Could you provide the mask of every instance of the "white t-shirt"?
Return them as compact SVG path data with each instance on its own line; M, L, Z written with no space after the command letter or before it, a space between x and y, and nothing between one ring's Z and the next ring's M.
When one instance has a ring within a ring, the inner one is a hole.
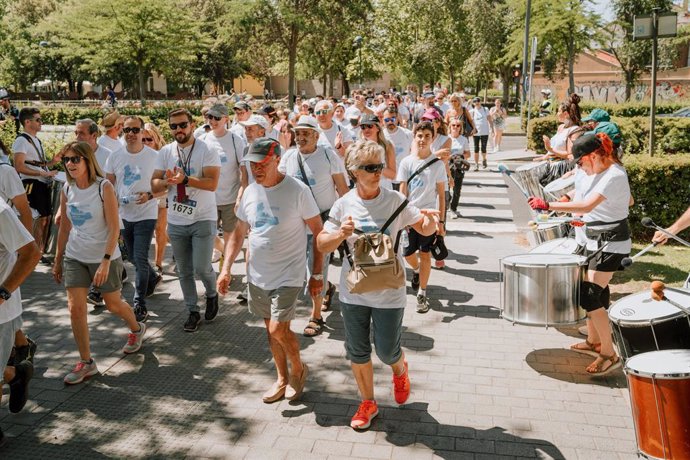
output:
M119 139L114 139L106 134L98 137L97 144L104 147L112 152L116 151L124 147L123 146Z
M229 130L230 131L238 136L247 144L247 140L244 126L238 123L234 123Z
M41 162L46 161L45 154L40 140L36 137L27 133L22 133L24 134L17 137L12 146L12 151L16 153L20 152L25 154L25 161L36 161ZM24 174L20 174L20 179L31 179L40 181L46 183L51 183L52 179L47 177L30 176ZM44 167L26 164L25 166L29 169L35 171L47 171L48 169ZM32 139L33 143L23 136L25 135Z
M443 161L437 161L425 169L414 177L407 186L408 190L408 198L411 204L421 209L430 208L437 209L437 200L436 183L447 183L447 177ZM437 158L433 154L424 159L420 159L415 155L411 155L403 159L397 173L397 180L400 182L407 182L408 178L419 168L423 165Z
M217 206L225 205L235 203L240 186L240 165L246 145L245 141L234 133L228 131L219 139L212 131L204 135L199 139L206 143L210 149L216 151L219 157L221 165L220 175L218 185L215 193Z
M210 125L206 124L203 124L195 129L192 135L196 138L200 138L205 135L211 132L211 130Z
M605 171L595 176L583 194L585 200L595 194L602 195L606 199L590 212L582 216L585 222L601 221L606 222L614 222L627 218L629 213L629 205L631 194L627 174L622 165L614 164ZM631 239L626 241L609 243L604 251L612 253L629 254L631 250ZM588 239L587 249L597 250L597 241Z
M282 173L293 177L299 181L304 182L299 165L300 157L312 192L316 200L320 212L330 209L338 197L334 181L332 176L336 174L346 175L345 167L342 159L329 148L318 145L313 153L306 155L301 154L297 148L290 149L282 156L278 169Z
M151 179L157 163L158 153L148 146L144 146L140 153L132 154L125 148L112 153L106 162L105 173L115 175L117 198L128 197L136 193L151 191ZM137 204L133 201L119 206L119 214L122 219L131 222L146 220L157 219L158 200L149 200L142 204Z
M67 198L67 217L72 225L65 251L65 256L86 263L100 263L105 253L105 246L108 240L108 226L105 218L103 197L104 189L110 183L104 179L99 179L84 190L80 189L74 184L65 183L62 189ZM117 244L110 258L115 260L122 255Z
M438 134L433 141L431 147L430 146L431 152L435 154L438 150L440 150L447 141L449 138L448 136L440 134Z
M583 200L584 191L588 190L595 175L589 176L580 168L576 166L575 172L574 193L572 201L575 202ZM585 233L585 228L575 226L575 237L576 243L580 246L587 246L587 239Z
M183 162L189 162L185 166L187 170L187 175L199 178L203 178L203 167L221 167L218 153L208 148L207 144L202 141L196 140L193 144L183 149L179 148L177 142L166 145L160 150L155 170L172 170L176 167L183 167ZM194 214L189 218L181 216L169 210L168 215L168 223L175 225L189 225L198 221L217 220L217 211L215 195L215 191L209 191L187 186L186 191L189 204L195 204ZM168 191L168 198L170 207L177 202L177 186L169 186Z
M475 124L475 127L477 131L476 135L478 136L489 135L490 131L490 126L488 120L489 110L482 106L478 109L474 107L470 109L470 113Z
M411 131L401 127L398 127L394 132L390 132L388 129L384 129L384 137L393 144L395 150L396 160L396 164L399 168L401 160L410 154L412 144L413 136Z
M551 147L555 150L562 152L566 151L567 145L566 146L568 136L572 131L578 128L578 126L573 126L569 127L564 127L553 136L550 140Z
M14 167L7 163L0 162L0 200L7 202L15 197L25 193L25 190L21 180Z
M338 132L342 132L342 142L353 142L353 136L351 132L347 129L340 125L333 119L332 127L328 130L320 129L321 135L320 133L319 144L325 144L330 145L331 148L335 149L335 142Z
M108 158L112 152L111 150L101 145L97 144L97 148L95 152L96 161L101 169L101 171L105 171L106 163Z
M463 153L470 150L469 143L468 139L464 136L461 135L456 138L450 137L451 141L451 155L463 155Z
M17 260L16 252L25 245L33 241L33 237L24 227L10 207L2 200L0 200L0 238L0 286L3 285L8 276L11 272ZM6 323L21 315L22 311L21 296L20 290L18 287L12 294L10 298L3 303L0 307L0 324ZM3 165L0 168L5 169Z
M357 229L366 232L372 232L379 231L384 224L400 205L405 198L401 193L391 190L381 188L378 196L371 200L364 200L358 194L356 188L350 191L335 202L329 214L330 218L324 225L324 231L331 233L338 232L342 221L351 215ZM346 287L346 277L350 267L347 257L343 262L340 277L340 301L350 304L385 309L404 308L406 304L406 286L396 289L389 289L361 294L351 294ZM419 222L423 216L417 207L408 204L387 229L385 233L391 237L394 245L398 234L405 227ZM357 235L353 234L347 241L350 251L354 251L354 245ZM404 264L402 247L399 247L397 253L400 263ZM331 219L339 224L332 223Z
M241 199L237 212L238 219L249 224L250 228L249 239L248 281L264 290L272 290L281 287L302 287L304 282L306 267L307 226L305 221L319 214L319 210L308 187L293 177L285 176L281 182L270 188L254 183L248 186Z

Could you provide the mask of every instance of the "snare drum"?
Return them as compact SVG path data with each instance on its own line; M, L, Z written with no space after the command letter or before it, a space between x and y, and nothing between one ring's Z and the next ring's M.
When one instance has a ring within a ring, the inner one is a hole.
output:
M569 231L568 224L564 223L552 223L554 224L540 225L532 230L532 231L536 245L540 245L549 241L567 237Z
M584 265L586 258L582 256L563 254L541 254L532 253L506 257L501 260L502 284L501 308L504 318L515 323L544 326L573 324L583 319L587 313L579 305L579 287L584 275Z
M651 299L649 291L639 293L627 296L614 303L609 312L609 318L612 325L613 337L621 357L628 359L638 354L657 350L680 349L690 349L690 317L667 301L656 301ZM668 287L664 293L670 300L684 306L690 307L690 295Z
M548 254L575 254L578 247L576 240L572 238L558 238L547 242L546 242L530 250L529 253Z
M639 354L627 361L625 368L629 387L633 418L639 453L649 458L678 459L690 459L690 350L666 350Z
M529 195L546 199L540 180L548 171L548 163L547 161L526 164L517 168L514 174L519 182L520 182Z
M549 199L553 201L556 201L569 192L574 189L575 185L575 176L574 174L566 178L560 178L553 181L548 184L544 187L544 192Z

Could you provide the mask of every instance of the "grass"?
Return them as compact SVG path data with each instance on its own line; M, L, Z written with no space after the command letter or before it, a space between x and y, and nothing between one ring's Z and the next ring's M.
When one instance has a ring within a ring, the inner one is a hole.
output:
M634 261L630 267L623 271L617 272L614 276L610 286L612 294L612 300L648 289L651 282L657 280L663 281L667 285L671 287L682 287L690 271L690 248L668 244L653 249ZM643 243L633 243L632 256L647 246Z

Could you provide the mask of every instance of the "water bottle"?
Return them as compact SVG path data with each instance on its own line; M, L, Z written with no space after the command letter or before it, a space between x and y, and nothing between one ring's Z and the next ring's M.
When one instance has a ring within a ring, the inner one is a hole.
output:
M138 194L135 193L130 195L121 197L120 200L120 204L124 204L123 205L132 203L133 205L138 199Z

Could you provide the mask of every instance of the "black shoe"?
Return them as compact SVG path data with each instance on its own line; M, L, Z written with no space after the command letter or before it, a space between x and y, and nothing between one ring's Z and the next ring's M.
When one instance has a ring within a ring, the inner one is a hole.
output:
M416 292L419 288L420 283L419 278L419 273L413 273L413 275L411 283L412 290Z
M30 380L33 376L34 368L31 362L26 360L15 366L16 374L15 378L9 383L10 389L9 411L13 413L17 413L21 411L27 402L28 396L28 388Z
M87 296L87 303L91 304L97 307L102 307L104 306L104 302L101 293L92 287L91 287L89 292Z
M240 304L247 304L248 300L248 288L245 288L239 295L238 293L237 299L238 299Z
M162 276L159 274L153 281L150 285L146 293L147 298L153 295L158 285L162 280Z
M4 434L1 428L0 431L0 447L4 446L6 444L7 440L7 439Z
M193 332L197 331L201 318L200 314L197 312L190 312L187 320L184 325L184 331L189 332Z
M136 319L137 322L141 322L143 323L147 321L148 317L148 312L146 306L139 305L138 303L134 303L134 307L133 308Z
M487 161L485 158L482 162L483 169L486 169L488 165L487 162Z
M27 336L28 345L19 347L15 347L15 354L13 362L18 364L25 360L27 360L33 363L34 356L37 349L37 344L29 338Z
M123 283L127 282L128 278L128 274L126 268L123 267L121 277L121 282Z
M218 295L210 298L206 297L206 306L205 313L204 317L206 321L213 321L218 314L219 306L219 299Z

